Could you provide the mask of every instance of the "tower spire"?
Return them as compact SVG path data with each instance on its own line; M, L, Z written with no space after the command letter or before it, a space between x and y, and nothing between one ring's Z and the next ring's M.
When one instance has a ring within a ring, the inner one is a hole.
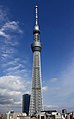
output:
M36 25L38 25L38 6L37 5L35 6L36 10Z
M40 30L38 20L38 5L36 3L35 10L35 15L36 13L35 19L35 23L33 33L36 37L37 36L39 36L40 32ZM35 38L38 40L39 40L39 38ZM39 35L37 35L37 34L38 34Z

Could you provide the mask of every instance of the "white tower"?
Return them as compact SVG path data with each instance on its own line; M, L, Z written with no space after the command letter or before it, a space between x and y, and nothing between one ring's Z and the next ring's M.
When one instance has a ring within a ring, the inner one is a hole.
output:
M42 47L40 40L40 31L38 23L38 8L37 4L35 8L36 10L36 21L33 32L34 38L34 40L31 46L33 53L33 62L32 77L32 90L31 94L30 107L30 114L31 116L38 112L41 112L42 108L42 84L41 69L41 65L40 54Z

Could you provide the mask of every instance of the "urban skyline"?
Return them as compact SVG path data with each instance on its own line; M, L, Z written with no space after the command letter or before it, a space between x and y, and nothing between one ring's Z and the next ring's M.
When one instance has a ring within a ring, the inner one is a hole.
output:
M41 54L42 64L42 68L43 90L43 104L49 107L63 107L61 106L72 108L70 107L74 107L74 95L73 97L74 91L74 32L74 1L72 0L61 0L63 1L55 0L45 0L41 1L42 0L38 1L39 11L39 23L41 32L40 41L41 39L43 49ZM1 0L0 3L0 59L1 57L0 64L0 108L5 109L5 107L9 109L10 108L15 110L20 109L21 102L21 98L24 93L30 93L31 83L32 78L31 72L32 74L32 53L31 48L30 46L33 41L33 34L34 16L35 1L33 0L25 0L27 1L21 0L17 1L13 0L14 1L8 0Z

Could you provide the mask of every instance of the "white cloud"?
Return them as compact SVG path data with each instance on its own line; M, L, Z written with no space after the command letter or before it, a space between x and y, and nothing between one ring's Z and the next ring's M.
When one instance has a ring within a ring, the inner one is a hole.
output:
M9 90L18 91L22 90L22 89L26 90L25 89L27 85L27 81L26 83L25 80L23 82L23 78L18 76L4 76L0 77L0 88ZM25 82L25 86L24 84ZM5 83L4 84L4 82L5 82Z
M23 33L23 32L19 27L18 22L14 21L9 21L5 23L0 29L0 36L4 37L8 40L11 40L12 36L11 37L10 31L13 31L14 34L14 32L19 33Z
M14 72L20 69L21 68L23 68L23 65L21 64L19 64L13 67L8 68L7 71L9 72L13 72L14 70Z
M60 109L58 106L54 105L44 105L44 110L56 110Z
M66 107L70 106L68 107L73 107L74 105L73 106L74 92L74 58L72 58L67 66L68 67L65 67L64 71L62 71L61 75L57 78L58 77L54 78L53 78L46 82L46 84L48 87L48 93L45 93L44 96L45 100L44 98L46 104L48 105L52 104L51 105L63 106Z
M31 75L31 71L32 70L28 69L27 64L28 64L28 60L24 59L24 62L23 59L19 57L20 58L14 58L10 60L6 63L2 63L1 66L3 70L4 68L3 72L4 74L9 75L21 76L27 80L30 80Z
M28 81L22 79L24 78L17 76L3 76L1 77L0 78L0 104L2 105L6 105L4 106L10 105L10 107L13 103L14 107L16 105L18 105L22 103L21 101L23 99L21 99L23 94L28 91L29 93L30 91L30 82Z
M48 90L48 86L43 86L42 88L43 92L47 92Z
M58 78L53 78L50 80L53 84L54 83L58 81Z
M19 50L15 48L17 47L16 46L20 45L19 44L19 38L20 40L23 32L19 26L19 23L15 21L8 21L2 25L0 29L0 38L1 36L0 45L0 54L1 60L6 60L7 57L7 59L13 57L14 54L15 56L15 53Z
M21 56L19 52L20 43L20 39L22 39L23 35L23 30L22 30L19 22L11 20L10 19L8 15L7 9L6 9L2 6L0 6L0 111L3 110L3 111L8 109L9 111L9 108L14 108L12 109L16 110L21 107L22 99L21 99L23 94L28 93L30 93L31 82L29 81L30 77L30 70L26 67L28 63L27 56ZM23 59L22 57L24 57L24 61Z
M7 13L8 15L8 9L1 5L0 6L0 21L1 25L3 21L4 22L8 20Z
M14 21L8 21L8 23L7 21L1 29L1 31L5 32L4 31L6 32L7 30L11 30L21 33L22 33L24 32L20 29L18 24L20 24L18 22Z
M0 36L4 37L5 38L9 39L9 35L8 35L0 29Z

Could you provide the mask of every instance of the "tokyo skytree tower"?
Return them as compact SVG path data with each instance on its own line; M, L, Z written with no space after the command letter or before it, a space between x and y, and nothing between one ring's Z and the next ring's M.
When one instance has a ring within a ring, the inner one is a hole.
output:
M42 108L42 84L41 69L41 65L40 54L42 47L40 40L40 31L38 21L38 6L37 5L35 6L36 12L36 19L34 28L33 32L34 38L34 40L31 46L33 54L33 62L32 77L32 89L31 93L30 108L30 115L34 115L36 113L41 112Z

